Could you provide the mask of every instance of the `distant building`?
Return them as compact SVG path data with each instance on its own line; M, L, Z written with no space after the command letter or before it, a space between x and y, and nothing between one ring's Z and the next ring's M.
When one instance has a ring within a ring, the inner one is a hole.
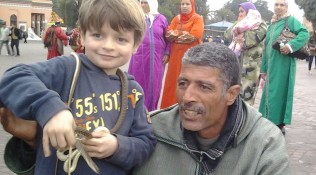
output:
M0 18L4 21L6 22L7 26L12 26L10 25L15 24L18 28L22 28L24 31L31 27L36 35L41 36L41 33L48 27L47 24L48 21L51 16L52 8L52 1L50 0L0 0Z

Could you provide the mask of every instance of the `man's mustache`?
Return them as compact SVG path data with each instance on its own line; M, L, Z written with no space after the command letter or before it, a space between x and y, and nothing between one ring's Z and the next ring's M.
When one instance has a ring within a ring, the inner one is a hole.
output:
M194 104L191 102L187 103L183 103L179 104L179 109L182 110L196 111L198 114L204 114L205 112L205 108L202 106L195 104Z

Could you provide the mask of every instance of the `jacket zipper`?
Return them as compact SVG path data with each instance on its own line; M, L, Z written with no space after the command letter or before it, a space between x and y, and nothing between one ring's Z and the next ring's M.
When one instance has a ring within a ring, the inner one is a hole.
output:
M173 141L166 139L163 138L159 136L156 136L158 140L163 142L181 149L185 151L197 162L196 167L196 169L195 174L198 175L203 175L201 169L202 162L203 156L202 152L199 152L200 156L199 158L201 159L197 159L197 157L189 150L184 146L183 145Z

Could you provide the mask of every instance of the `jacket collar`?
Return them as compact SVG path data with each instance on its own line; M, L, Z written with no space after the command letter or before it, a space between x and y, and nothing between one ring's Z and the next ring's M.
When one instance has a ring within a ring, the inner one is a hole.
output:
M198 148L198 144L196 140L196 136L195 132L189 131L183 128L182 127L183 132L184 142L188 150L195 154L202 163L208 173L212 172L220 162L221 157L225 151L231 147L236 146L237 142L237 136L245 120L245 116L243 115L247 113L243 109L243 105L242 101L239 96L234 103L230 106L226 122L222 131L219 137L216 142L212 145L210 149L206 151L200 151Z

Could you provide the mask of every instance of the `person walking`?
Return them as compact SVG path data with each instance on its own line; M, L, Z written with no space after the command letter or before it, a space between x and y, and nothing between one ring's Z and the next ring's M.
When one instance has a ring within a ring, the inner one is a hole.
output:
M48 45L50 46L47 46L48 51L47 60L48 60L55 57L63 55L63 46L68 44L68 40L69 38L65 33L60 26L60 22L55 22L55 25L53 25L49 28L47 30L45 33L44 40L44 42L50 39L51 37L51 44ZM51 33L52 32L54 33Z
M274 14L271 21L271 24L268 28L266 38L264 43L265 47L263 54L262 62L260 70L261 76L265 82L263 91L259 107L259 110L262 114L262 116L270 120L280 128L285 135L284 126L291 123L293 102L294 88L296 72L296 58L289 56L288 54L298 50L306 44L309 38L309 34L306 28L294 17L288 15L288 0L276 0L274 6ZM284 27L286 20L287 21L290 31L298 35L294 39L280 48L280 51L272 48L273 43L279 36Z
M27 43L28 33L27 31L23 31L24 44L25 43Z
M12 56L20 56L19 47L19 40L22 39L21 36L20 29L17 28L15 24L12 24L10 36L11 36L11 44ZM14 45L16 49L16 54L14 50L14 49Z
M254 104L255 96L259 78L260 67L263 49L263 41L266 35L267 27L266 23L261 19L261 15L252 2L244 2L239 5L239 14L238 19L233 26L229 28L226 32L225 36L225 40L230 40L232 41L229 46L230 49L233 50L236 55L239 59L239 61L242 71L242 81L241 97L252 106Z
M75 51L77 53L84 53L85 51L84 52L84 47L81 43L80 28L78 25L77 27L73 29L71 35L70 34L69 44L73 51Z
M5 45L7 50L8 55L11 55L11 53L9 45L10 35L9 37L10 33L10 29L7 27L6 26L6 22L3 22L1 27L0 38L0 56L1 54L1 53L3 45Z
M315 65L314 69L315 68L316 70L316 60L315 55L316 57L316 31L314 30L311 34L310 39L308 43L308 46L310 50L311 55L309 56L308 61L309 59L308 68L309 74L312 74L311 71L312 64L315 57Z
M128 72L135 77L136 81L141 85L144 91L145 99L145 104L148 111L152 111L157 109L160 93L162 86L163 77L164 71L164 64L167 63L169 57L170 47L169 41L165 37L168 27L168 22L165 16L164 16L158 12L158 0L140 0L141 6L146 15L146 24L147 28L144 39L137 51L132 57L129 66Z
M161 104L160 108L165 108L170 106L176 103L176 83L182 66L182 58L185 52L190 48L201 43L202 43L202 39L204 30L204 26L203 17L195 12L195 0L181 0L180 7L180 14L174 17L168 29L167 38L171 43L169 62L163 89Z

